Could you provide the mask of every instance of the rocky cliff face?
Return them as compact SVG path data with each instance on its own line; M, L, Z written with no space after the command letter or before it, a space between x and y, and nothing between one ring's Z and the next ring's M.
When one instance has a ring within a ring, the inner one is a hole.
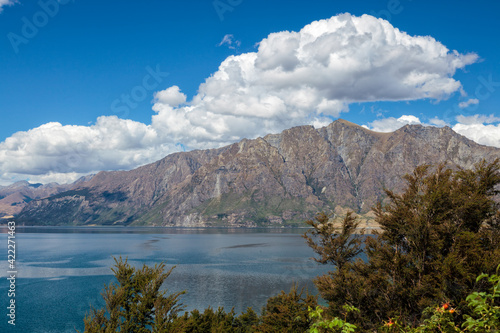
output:
M348 207L359 213L367 213L376 202L384 198L383 188L400 190L405 186L400 177L412 171L417 165L447 162L449 166L469 168L482 159L492 160L500 155L500 149L478 145L447 128L424 127L419 125L406 126L392 133L376 133L343 120L338 120L319 130L309 126L300 126L253 140L246 140L218 149L172 154L157 162L130 171L101 172L88 181L74 185L71 190L28 203L18 217L20 223L40 225L68 224L77 225L101 224L106 225L203 226L275 226L301 223L321 211L330 212Z

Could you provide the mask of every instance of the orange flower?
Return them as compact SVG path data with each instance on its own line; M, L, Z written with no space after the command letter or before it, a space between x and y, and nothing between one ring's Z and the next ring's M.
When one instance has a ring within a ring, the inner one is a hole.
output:
M449 313L454 313L455 312L455 308L454 310L453 308L449 310Z
M441 307L445 310L447 310L449 308L449 304L447 303L446 303Z
M390 318L389 322L386 323L385 326L389 326L389 327L393 325L395 323L391 321L393 320L391 319Z

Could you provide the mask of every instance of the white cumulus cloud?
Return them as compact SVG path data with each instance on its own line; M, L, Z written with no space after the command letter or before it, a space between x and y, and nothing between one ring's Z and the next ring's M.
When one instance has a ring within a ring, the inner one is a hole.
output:
M195 147L230 142L243 136L252 137L294 126L328 121L349 110L349 103L369 101L391 101L425 99L443 99L462 89L461 83L453 78L455 71L478 60L477 54L462 54L450 50L431 37L411 36L395 28L387 21L366 15L359 17L343 14L324 20L313 22L297 32L285 31L271 34L259 43L258 51L229 57L221 63L218 70L200 85L198 94L187 105L175 108L158 100L153 109L158 113L153 118L153 125L175 135L178 141L187 141L188 145Z
M102 170L117 169L129 169L161 158L171 151L178 150L173 143L169 143L159 138L157 132L149 126L136 121L119 119L115 116L97 118L96 124L89 126L64 126L56 122L49 123L25 132L17 132L0 144L0 159L1 181L7 182L23 175L34 181L56 181L61 182L73 181L80 176Z
M475 53L462 54L448 49L430 36L412 36L394 27L387 21L367 15L359 17L343 14L327 19L313 22L299 31L284 31L270 34L258 44L258 51L229 56L221 63L218 69L199 86L198 93L189 100L179 87L173 86L154 95L153 116L149 125L111 117L100 117L93 126L62 126L56 123L47 124L29 131L17 133L0 144L0 169L5 180L28 175L68 174L72 172L83 173L104 169L131 168L152 161L179 149L179 144L188 149L216 147L239 140L277 132L296 125L312 124L318 126L328 123L350 109L348 104L370 101L401 101L424 99L442 100L463 89L461 83L453 78L455 71L477 61L478 57ZM417 117L405 116L399 118L373 122L370 127L386 131L394 129L402 124L420 122ZM227 35L219 45L234 45L234 37ZM78 162L66 162L67 156L74 156Z
M463 124L459 123L453 126L453 130L462 135L468 138L481 144L495 147L500 148L500 124L495 125L493 124Z

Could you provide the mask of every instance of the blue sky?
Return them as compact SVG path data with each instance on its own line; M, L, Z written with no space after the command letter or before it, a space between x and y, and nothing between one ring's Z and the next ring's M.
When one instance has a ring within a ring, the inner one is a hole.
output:
M500 147L500 49L498 45L500 3L491 1L412 1L408 0L370 1L271 1L249 0L121 1L65 0L19 1L0 0L0 113L0 185L19 180L70 182L82 175L103 170L130 169L156 160L174 151L214 147L303 124L324 125L340 117L378 131L392 131L407 123L453 127L458 132L480 143ZM326 28L319 20L331 20Z

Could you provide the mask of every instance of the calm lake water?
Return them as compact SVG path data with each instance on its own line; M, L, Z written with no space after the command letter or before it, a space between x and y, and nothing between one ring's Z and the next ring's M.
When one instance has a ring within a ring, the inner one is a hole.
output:
M105 284L115 281L110 268L114 263L112 256L128 258L130 263L139 268L144 263L150 265L165 261L168 267L177 266L164 285L171 292L186 290L188 294L182 295L182 301L188 311L197 308L201 310L209 306L216 308L222 306L228 311L233 307L238 314L250 306L259 312L268 298L284 290L288 292L293 283L305 286L312 292L316 292L312 283L313 278L328 271L331 267L317 265L310 259L314 254L301 236L304 230L262 229L227 229L111 228L26 228L16 229L16 261L18 273L16 283L16 325L14 329L7 322L8 291L7 270L7 229L0 229L0 247L5 252L0 257L0 287L2 291L0 332L75 332L75 328L83 331L83 318L90 308L90 304L100 308L104 305L100 294Z

